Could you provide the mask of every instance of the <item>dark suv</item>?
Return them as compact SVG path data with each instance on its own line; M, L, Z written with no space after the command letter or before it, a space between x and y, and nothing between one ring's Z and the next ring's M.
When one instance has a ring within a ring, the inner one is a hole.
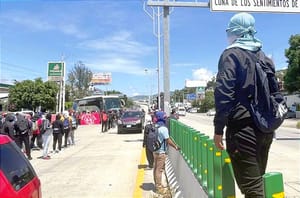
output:
M8 136L0 134L0 193L1 197L6 198L41 198L41 183L29 161L27 159L16 144Z

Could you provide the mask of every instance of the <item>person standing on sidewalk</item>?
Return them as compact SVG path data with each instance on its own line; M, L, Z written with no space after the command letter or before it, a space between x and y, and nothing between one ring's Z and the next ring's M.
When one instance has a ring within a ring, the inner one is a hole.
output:
M172 140L169 136L169 131L167 127L166 126L166 117L167 119L165 112L161 111L157 111L155 114L156 120L156 127L158 127L158 138L161 144L161 146L158 150L153 152L154 162L153 177L154 175L155 189L156 193L161 194L165 194L166 190L162 184L162 174L164 173L165 169L165 162L167 155L168 147L169 145L173 147L174 149L178 150L180 149Z
M59 153L57 152L61 151L62 145L62 139L64 127L63 126L63 122L61 120L61 115L59 114L56 115L56 120L54 121L52 125L53 131L53 152ZM58 150L56 150L56 145L58 142Z
M31 126L28 119L26 119L26 116L22 114L18 113L16 115L16 119L17 119L14 125L16 134L15 135L15 141L18 146L22 151L23 147L23 142L24 144L26 153L28 160L30 160L32 159L31 154L31 150L29 142L29 135L31 128Z
M253 16L247 13L238 13L231 18L226 30L229 43L227 48L222 54L219 61L216 83L216 87L214 92L215 98L216 114L214 118L214 126L215 130L214 140L216 147L222 150L225 148L222 142L223 135L223 131L226 125L226 148L231 160L236 181L241 191L245 196L245 198L264 198L264 188L262 175L265 173L268 157L269 150L271 145L274 133L263 133L256 127L250 113L249 108L250 105L249 92L254 85L254 79L248 76L248 70L257 63L253 60L252 56L263 54L262 49L262 43L254 36L256 32L255 27L255 20ZM265 56L259 57L260 61L275 71L274 65L271 59Z
M148 162L148 166L149 168L153 168L154 159L153 154L153 152L148 148L147 147L147 141L149 132L152 128L154 124L152 123L151 118L147 120L146 119L146 124L144 128L144 132L143 145L144 149L145 147L146 157Z
M64 113L63 115L63 119L64 133L63 131L64 137L64 148L67 148L68 144L68 140L70 131L72 126L72 120L70 118L68 113Z
M51 123L51 113L48 113L46 116L45 121L44 119L45 131L42 135L43 141L43 152L42 159L46 159L44 160L50 159L50 156L48 154L49 146L51 141L51 137L53 133L53 131Z

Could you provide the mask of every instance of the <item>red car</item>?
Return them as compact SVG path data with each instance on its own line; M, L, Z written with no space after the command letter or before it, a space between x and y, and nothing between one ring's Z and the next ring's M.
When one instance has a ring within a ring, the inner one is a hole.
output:
M126 110L119 119L118 122L118 134L124 133L128 133L133 132L142 133L143 128L144 116L142 111L136 110Z
M28 160L15 143L15 142L11 140L8 136L0 134L0 197L7 198L42 198L41 191L41 185L40 181L35 172L32 166Z

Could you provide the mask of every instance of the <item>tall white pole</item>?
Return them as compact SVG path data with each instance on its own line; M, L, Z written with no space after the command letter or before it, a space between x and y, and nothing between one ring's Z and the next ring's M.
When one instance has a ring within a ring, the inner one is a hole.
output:
M62 110L62 78L60 81L59 95L59 111L61 114Z
M160 7L157 7L157 11L156 13L154 8L150 8L152 9L152 13L149 13L146 9L146 5L144 2L144 11L149 15L153 22L153 33L157 38L157 44L158 42L157 51L158 58L157 61L157 97L158 95L157 108L160 109L161 109L160 89L160 77L161 59L161 39L160 41L162 34L161 36L160 23L160 17L163 13L160 11ZM156 23L158 24L155 24Z
M63 69L64 67L63 76L64 74L63 79L63 88L62 86L63 91L61 92L63 92L63 96L62 101L63 99L62 104L62 112L64 112L65 108L65 81L66 77L65 79L66 69L66 65L64 61L64 56L62 59Z
M157 47L158 58L157 75L158 75L157 79L158 87L157 86L158 90L158 108L159 110L161 106L160 103L161 105L160 92L160 74L161 60L160 43L160 36L161 38L160 29L160 7L157 7L157 37L158 49Z
M170 91L169 66L169 8L168 6L164 6L163 9L163 22L164 28L163 32L164 38L163 44L164 44L163 50L164 48L164 56L163 60L164 62L163 66L164 82L164 110L169 117L170 113L170 107L169 109L170 103ZM169 0L168 0L163 1L168 4Z

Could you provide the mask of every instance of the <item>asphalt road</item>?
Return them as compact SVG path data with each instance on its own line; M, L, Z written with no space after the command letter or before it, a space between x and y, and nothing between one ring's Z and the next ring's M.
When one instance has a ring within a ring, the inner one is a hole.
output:
M138 166L141 154L142 142L142 134L126 134L118 135L116 128L104 133L100 133L100 129L99 125L81 126L75 133L75 139L76 145L65 149L61 153L55 154L51 154L51 160L36 159L41 155L41 151L33 151L34 158L31 162L35 169L42 183L42 192L43 198L132 198L133 192L134 191Z
M118 135L116 128L104 133L100 133L100 125L91 125L89 126L80 126L75 133L75 137L76 145L66 149L57 154L51 154L51 160L45 160L36 158L41 155L43 151L33 151L32 155L34 159L31 162L35 169L41 181L43 198L132 198L136 188L137 171L146 167L139 167L141 156L142 142L143 134L122 134ZM293 136L293 139L282 139L274 140L270 152L267 172L283 172L285 193L286 197L300 197L300 141L296 139L300 137L300 133L298 129L292 128L286 124L277 131L277 137L286 137ZM213 126L212 122L213 118L202 114L188 114L184 117L180 117L180 121L212 137L213 135ZM151 172L147 175L143 175L149 184L153 182Z
M280 128L276 132L276 139L273 140L269 154L269 158L267 166L267 172L280 172L283 174L285 197L288 198L300 198L300 133L300 129L296 129L296 120L286 119ZM187 114L187 116L182 116L179 120L187 125L192 127L197 130L208 135L211 138L213 138L214 131L213 124L213 116L207 116L204 114L197 114Z

